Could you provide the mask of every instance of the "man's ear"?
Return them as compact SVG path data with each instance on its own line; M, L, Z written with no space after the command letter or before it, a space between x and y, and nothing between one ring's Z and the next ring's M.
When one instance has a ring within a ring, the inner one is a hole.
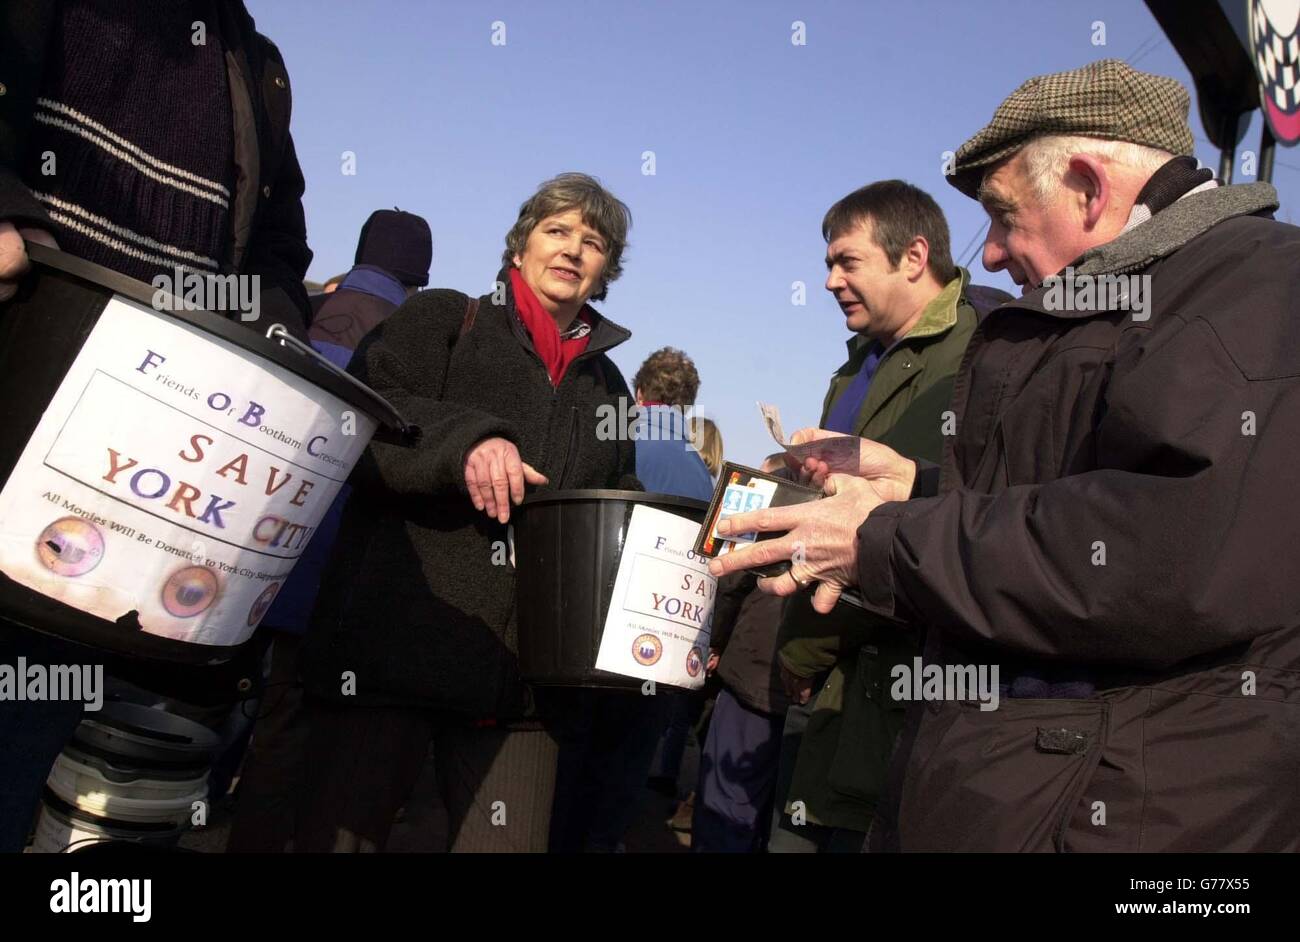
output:
M644 402L642 391L640 387L636 387L634 394L634 397L636 404L640 405Z
M1085 228L1090 230L1096 227L1103 217L1113 195L1112 187L1108 172L1104 164L1095 156L1088 154L1075 154L1069 159L1068 169L1078 190L1076 198L1080 201Z
M909 281L916 282L924 275L927 269L929 250L928 242L924 236L916 235L906 248L900 261L905 274Z

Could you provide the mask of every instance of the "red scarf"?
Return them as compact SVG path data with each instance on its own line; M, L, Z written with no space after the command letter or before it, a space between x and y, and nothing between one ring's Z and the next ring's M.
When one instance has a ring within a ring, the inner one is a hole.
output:
M571 362L587 348L591 333L576 339L561 339L555 319L542 305L517 268L511 268L509 272L513 289L515 306L538 354L546 367L553 386L558 386ZM585 305L577 317L589 324L594 323Z

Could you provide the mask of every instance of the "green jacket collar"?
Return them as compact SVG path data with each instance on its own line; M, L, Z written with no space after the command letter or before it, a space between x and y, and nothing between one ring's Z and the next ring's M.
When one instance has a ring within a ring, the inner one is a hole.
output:
M940 293L928 303L917 322L896 346L918 339L928 338L946 333L957 323L957 312L970 277L968 270L958 267L958 275L944 286ZM861 365L861 358L865 356L875 341L863 334L855 334L846 341L849 360L838 372L842 373L846 370L855 373Z

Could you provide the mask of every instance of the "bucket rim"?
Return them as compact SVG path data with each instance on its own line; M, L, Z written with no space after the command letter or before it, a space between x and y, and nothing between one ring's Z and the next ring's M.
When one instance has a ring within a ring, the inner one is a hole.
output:
M66 823L84 825L103 830L110 829L126 836L163 836L183 834L186 829L183 823L172 821L134 821L117 819L87 811L66 801L47 784L43 788L41 801L42 811L48 811Z
M106 700L100 710L84 713L78 727L84 726L112 733L135 744L153 747L160 752L189 754L197 752L211 752L220 745L220 736L207 726L173 712L126 700Z
M78 755L66 748L58 755L50 771L53 776L55 767L61 767L72 774L93 779L111 787L128 787L140 785L144 783L143 787L172 787L178 790L185 788L192 790L204 784L208 778L208 769L196 770L184 777L170 777L153 775L152 770L140 769L125 770L135 774L123 774L117 777L107 774L105 770L83 756Z
M410 430L394 407L374 390L359 388L342 380L315 364L311 358L291 354L286 347L271 340L259 332L239 325L220 314L205 310L190 310L182 308L160 310L153 306L153 298L160 291L143 282L66 252L28 241L26 251L34 265L55 270L136 302L146 307L153 313L169 318L210 334L273 363L335 396L348 404L363 410L382 427L396 433L407 434Z
M78 783L56 773L56 767L46 781L46 787L67 804L89 814L126 822L151 823L182 820L190 816L194 802L207 800L208 796L206 785L186 793L163 798L131 798L98 791L82 793L78 789Z
M519 506L523 507L548 503L590 501L620 501L653 506L675 506L685 509L705 511L710 504L706 501L673 495L642 491L611 489L573 489L565 490L536 492L525 497Z

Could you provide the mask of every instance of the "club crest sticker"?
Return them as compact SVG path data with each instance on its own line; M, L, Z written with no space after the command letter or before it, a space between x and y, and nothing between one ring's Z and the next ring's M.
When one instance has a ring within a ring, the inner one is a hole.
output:
M256 627L269 609L282 583L277 582L270 585L258 596L250 610L247 621L248 627Z
M703 666L702 653L698 647L692 647L688 653L686 660L686 669L690 677L698 677Z
M37 541L36 552L41 564L54 573L61 576L75 577L83 575L94 569L103 558L104 538L98 527L92 523L79 517L69 516L53 522L42 531Z
M648 633L638 636L632 645L632 653L635 660L643 666L651 666L659 661L663 652L663 644L657 636Z
M188 618L196 616L210 607L217 597L219 587L216 575L205 566L191 566L178 571L171 576L163 587L162 602L165 609L172 615L179 618Z

